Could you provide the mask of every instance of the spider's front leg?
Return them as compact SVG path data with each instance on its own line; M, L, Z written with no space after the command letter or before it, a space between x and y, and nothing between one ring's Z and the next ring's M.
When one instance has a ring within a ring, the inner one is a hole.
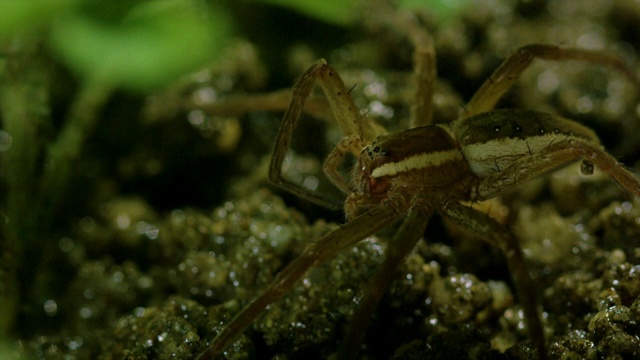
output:
M368 210L345 225L334 230L319 239L306 248L303 253L281 271L261 294L254 299L221 330L209 345L196 359L200 360L211 359L221 352L261 314L268 305L280 299L292 289L295 284L310 268L321 264L336 255L347 247L352 246L358 242L397 221L399 214L387 207L381 205Z
M338 358L343 359L352 359L356 358L366 328L377 305L384 294L390 287L397 274L396 270L422 237L427 226L432 212L429 206L413 205L408 211L405 218L386 250L384 260L374 276L369 282L362 298L352 317L349 321L343 341L341 345ZM380 205L386 207L384 203Z
M281 126L276 138L270 165L269 174L270 181L276 185L293 194L327 208L337 210L341 210L341 205L330 202L318 194L311 192L297 184L286 179L282 173L282 165L290 146L294 131L300 119L306 100L309 96L316 81L322 87L335 119L345 136L355 135L365 140L370 140L380 133L380 128L373 123L362 118L352 98L337 72L323 59L321 59L304 72L294 86L291 103L284 114ZM339 182L339 187L344 190L345 186Z

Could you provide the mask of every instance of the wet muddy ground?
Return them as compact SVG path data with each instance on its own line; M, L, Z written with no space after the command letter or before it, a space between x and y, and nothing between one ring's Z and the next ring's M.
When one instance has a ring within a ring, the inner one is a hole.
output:
M361 109L391 130L405 127L411 103L411 46L402 36L357 22L347 27L331 25L276 8L246 4L235 8L240 36L234 40L223 60L164 90L142 99L122 92L111 99L78 164L73 194L66 202L69 213L45 240L51 244L49 260L34 270L36 281L22 308L19 343L5 342L9 354L51 359L191 358L204 349L219 330L312 240L343 223L343 216L279 191L266 181L271 148L289 92L264 95L289 87L310 64L323 56L340 72ZM541 302L550 358L556 359L590 358L627 359L640 357L640 203L602 173L583 177L577 164L533 181L487 205L487 212L511 228L523 247ZM365 358L441 358L516 359L535 358L504 259L498 250L451 228L437 217L432 219L423 239L406 260L366 330L362 353ZM418 14L435 39L439 79L435 100L436 121L449 121L502 60L522 45L540 42L616 53L638 70L640 6L630 1L533 1L483 0L440 21L426 9ZM383 259L393 228L366 240L310 272L282 300L274 304L228 349L227 358L327 358L336 352L362 288ZM640 89L615 70L590 65L536 61L498 106L543 110L579 121L597 131L606 149L637 174L640 155ZM289 178L337 202L342 198L322 175L322 160L341 136L318 92L294 140L292 155L285 165Z

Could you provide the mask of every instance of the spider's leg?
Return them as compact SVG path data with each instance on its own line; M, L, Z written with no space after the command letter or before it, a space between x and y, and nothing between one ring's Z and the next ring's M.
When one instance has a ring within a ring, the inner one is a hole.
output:
M610 176L623 188L633 195L640 196L640 181L628 170L613 157L600 148L597 144L593 144L587 141L582 141L576 137L570 140L558 141L545 148L528 156L523 157L513 163L508 167L485 178L480 182L472 197L476 200L484 200L492 198L507 190L515 188L525 181L581 159L585 160L599 168Z
M301 77L294 86L291 102L284 115L282 123L278 133L276 139L270 164L269 175L271 182L289 192L320 205L332 209L339 210L340 206L331 202L320 196L307 190L299 185L288 180L282 175L282 165L290 145L293 135L294 130L300 118L303 108L305 100L308 98L320 70L327 65L325 60L320 60L311 66Z
M632 68L631 68L618 57L599 52L570 48L563 48L552 45L535 44L522 47L502 63L476 92L465 108L465 116L470 116L493 109L498 100L511 88L521 74L532 62L536 58L553 61L568 61L572 60L612 67L619 71L640 87L640 81Z
M217 335L207 349L200 354L197 359L211 359L217 354L223 351L225 347L260 315L265 308L288 293L294 285L311 267L319 265L331 258L347 247L351 246L396 221L399 215L393 210L384 206L377 206L365 212L348 223L330 232L313 243L298 257L281 271L266 289L239 313Z
M300 197L325 207L336 210L340 209L342 205L335 204L316 194L286 179L282 173L282 166L292 138L294 130L298 123L305 103L316 81L320 84L326 96L335 119L345 135L359 135L366 141L376 136L376 130L371 123L362 120L353 100L337 72L326 63L324 59L312 65L301 77L294 86L291 103L285 112L281 126L277 135L269 170L269 179L278 186Z
M529 336L541 359L546 359L545 341L543 328L537 307L538 303L537 295L519 244L517 240L509 230L484 214L472 208L457 204L448 206L443 209L443 215L450 219L462 229L478 235L483 239L489 241L502 250L506 257L508 267L516 288L517 297L522 306Z
M410 128L431 125L433 120L433 100L435 84L437 77L436 55L432 37L417 23L413 21L408 31L410 31L410 37L415 48L413 57L414 65L414 81L415 90L409 126Z
M397 266L402 263L408 254L415 246L425 231L431 211L421 206L415 206L408 211L407 216L386 249L384 261L366 287L363 297L349 322L338 358L345 359L355 359L362 340L364 332L379 301L390 286L395 277Z
M210 102L204 102L200 99L191 97L185 99L181 107L187 110L196 109L203 110L206 114L214 116L238 116L252 112L263 111L285 111L291 102L292 94L292 89L287 88L266 93L234 95L230 95ZM328 108L328 104L326 100L320 96L315 96L311 95L306 101L304 105L304 111L315 117L328 121L334 121Z
M433 38L424 28L412 12L400 11L386 1L371 1L369 8L372 12L366 16L365 20L373 28L383 28L392 33L403 34L410 42L414 49L413 57L414 67L413 79L414 83L414 95L409 124L410 128L421 126L431 125L433 118L433 98L435 83L437 78L436 55Z

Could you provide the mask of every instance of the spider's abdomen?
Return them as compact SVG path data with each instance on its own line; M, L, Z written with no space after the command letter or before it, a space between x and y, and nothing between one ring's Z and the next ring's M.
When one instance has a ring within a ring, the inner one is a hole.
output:
M451 125L452 130L472 171L481 178L503 171L517 160L535 154L553 144L568 141L588 142L593 145L599 146L598 138L593 131L575 122L546 113L534 111L509 109L510 110L499 110L480 114L472 117L460 119Z

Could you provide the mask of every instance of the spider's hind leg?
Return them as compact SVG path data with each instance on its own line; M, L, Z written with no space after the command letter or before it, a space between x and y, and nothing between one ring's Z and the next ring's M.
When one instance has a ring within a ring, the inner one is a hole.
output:
M505 255L508 267L516 289L517 297L522 307L529 336L541 359L546 359L545 339L542 322L538 309L538 302L537 295L518 241L508 229L486 215L472 208L459 204L446 206L441 213L462 229L476 235L498 247Z
M535 58L552 61L577 61L610 67L619 71L640 88L640 80L632 68L618 57L604 53L572 48L564 48L552 45L540 44L533 44L519 48L498 67L476 92L465 108L465 116L470 116L491 110L500 99L515 83L519 77L530 65Z

